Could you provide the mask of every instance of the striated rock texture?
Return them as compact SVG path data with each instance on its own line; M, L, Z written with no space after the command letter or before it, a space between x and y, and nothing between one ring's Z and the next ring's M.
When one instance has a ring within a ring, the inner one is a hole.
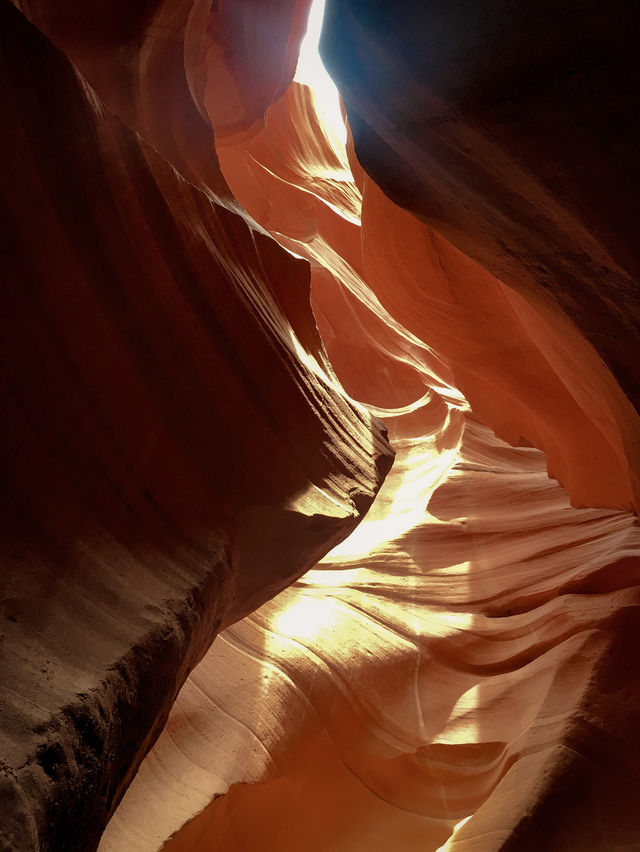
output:
M540 850L636 848L640 836L638 715L640 692L634 647L640 613L640 528L634 515L609 508L574 509L565 491L547 476L547 466L568 485L573 501L620 506L630 501L630 459L621 454L616 423L600 398L576 400L578 382L600 381L576 348L587 345L561 312L519 295L433 229L389 199L323 125L314 93L296 81L250 135L217 138L218 160L230 190L256 220L312 265L312 304L332 362L344 386L387 423L397 460L369 514L353 534L292 587L223 633L183 688L164 730L104 834L100 852L299 850ZM537 443L549 451L509 446L478 420L476 408L516 444ZM564 347L579 369L572 386L558 359ZM456 384L475 399L471 413Z
M640 530L631 516L607 510L573 510L561 488L547 478L542 455L537 450L509 448L472 419L432 397L412 412L386 413L398 459L370 514L352 537L285 593L223 633L183 688L165 729L108 827L100 851L235 852L242 850L389 850L476 850L605 850L637 847L640 743L637 730L640 685L634 660L640 601Z
M135 130L111 111L77 68L11 5L1 4L3 97L2 182L5 279L2 298L2 567L0 597L0 845L1 849L92 849L143 756L160 731L181 684L222 625L233 623L301 575L357 524L389 467L392 455L378 422L348 400L330 374L309 306L309 269L235 214L212 202L215 186L201 191L164 158L171 145L143 139L144 122L125 114ZM103 52L83 42L76 11L57 7L74 50L109 62L119 32L103 31ZM111 104L119 107L116 72L104 88ZM84 21L97 39L98 8ZM156 104L156 110L178 121L169 104Z
M576 505L638 506L640 445L638 368L640 306L637 225L640 215L640 67L637 50L640 22L635 2L619 0L607 5L579 0L474 3L470 0L384 3L361 0L328 0L321 52L342 93L359 161L385 193L427 225L429 253L443 258L441 280L455 278L451 301L472 315L480 348L493 350L493 357L474 360L464 340L452 336L441 351L450 357L458 383L477 413L510 443L522 436L546 452L551 473L564 484ZM409 281L375 289L384 304L413 331L425 325L423 314L439 296L442 285L410 273ZM419 241L417 224L406 216L407 228L391 238L401 248L390 261L394 268L412 253L404 250L404 240ZM505 290L459 255L461 251L511 289ZM521 364L522 340L539 352ZM390 224L385 216L382 228L364 228L378 235Z
M640 597L640 527L631 510L638 496L637 331L637 248L633 242L637 68L631 5L562 4L330 2L323 49L340 85L353 137L332 128L296 57L310 3L291 0L160 0L143 6L23 0L2 8L7 114L2 198L7 203L9 276L2 313L5 504L3 513L0 842L8 849L93 849L120 799L100 843L101 852L156 850L496 850L634 849L640 836L637 637ZM368 516L358 525L390 467L392 454L378 417L387 423L397 459Z

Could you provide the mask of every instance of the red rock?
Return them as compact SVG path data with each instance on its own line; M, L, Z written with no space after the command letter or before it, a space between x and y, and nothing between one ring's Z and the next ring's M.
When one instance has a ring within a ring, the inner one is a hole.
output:
M485 310L495 317L482 324L477 343L489 354L492 333L503 339L505 322L523 328L556 378L545 381L545 399L532 417L524 396L529 393L528 379L508 357L499 376L485 371L483 387L466 374L456 378L482 416L503 436L513 441L516 431L546 452L552 473L565 485L576 505L637 506L640 439L638 416L638 205L638 127L640 80L636 46L639 20L634 5L622 0L607 7L570 0L552 8L529 0L516 6L497 0L481 6L467 2L371 4L329 0L322 48L343 97L360 162L387 195L527 300L507 295L511 305L499 321L494 296L469 282L465 295L477 290L472 302L462 306L484 318ZM454 338L441 353L458 363L460 342ZM419 279L428 307L431 283L425 277ZM402 282L398 283L394 304L402 300Z
M2 28L5 83L2 198L8 209L2 318L3 361L2 420L3 516L1 722L3 849L92 848L143 756L158 735L181 684L222 625L234 622L294 580L350 531L370 503L392 458L378 425L325 376L318 361L324 360L310 311L308 267L180 177L173 167L108 109L68 60L14 8L4 5Z
M343 147L321 124L310 90L292 79L306 2L160 3L139 12L43 2L23 4L25 15L63 51L59 53L17 13L7 15L7 185L17 286L7 289L6 472L6 664L2 673L3 839L17 848L94 848L107 819L131 782L100 843L101 852L156 850L453 850L634 848L639 832L639 682L635 670L640 543L638 521L628 510L637 498L636 338L633 137L637 69L629 8L522 5L331 3L324 49L339 79L355 140ZM397 460L365 519L356 527L390 465L379 417L387 423Z

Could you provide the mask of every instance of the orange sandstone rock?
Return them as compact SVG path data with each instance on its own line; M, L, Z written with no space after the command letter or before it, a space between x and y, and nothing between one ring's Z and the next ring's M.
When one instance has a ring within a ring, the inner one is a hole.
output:
M505 2L363 3L352 0L329 0L321 50L342 94L360 162L389 198L408 210L435 232L525 299L497 294L486 279L465 282L463 310L478 315L478 345L488 357L502 348L500 371L484 362L484 380L462 374L459 381L487 421L509 441L521 435L546 452L551 472L564 484L576 505L638 506L640 445L638 381L639 322L637 224L639 216L638 153L640 70L637 55L638 16L634 5L622 0L606 7L569 0L553 7L530 0L516 6ZM541 352L529 362L546 399L539 400L535 416L529 415L529 375L505 349L507 323ZM425 310L430 303L430 275L424 275L411 284L411 302L418 304L417 289L423 289ZM457 363L462 343L453 337L441 353ZM402 302L406 281L397 276L394 302ZM454 277L450 249L446 275Z
M155 850L409 850L634 848L638 835L638 682L632 653L638 618L640 547L637 519L626 511L637 500L638 430L634 365L637 355L634 130L637 68L630 7L507 5L330 2L325 50L339 81L355 142L342 143L324 126L310 88L292 80L307 2L156 2L143 10L25 0L20 8L62 54L16 12L4 12L9 100L5 158L13 277L7 289L4 470L9 482L4 519L2 711L3 841L18 848L94 848L109 814L134 779L100 842L103 852ZM355 529L389 466L390 454L377 418L387 421L398 459L365 520ZM300 574L354 529L351 535L302 578Z

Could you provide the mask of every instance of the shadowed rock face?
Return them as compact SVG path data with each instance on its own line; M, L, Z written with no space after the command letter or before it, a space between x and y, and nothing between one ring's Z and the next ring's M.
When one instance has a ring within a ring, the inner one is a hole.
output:
M453 850L634 848L639 833L638 677L633 655L639 612L640 542L637 519L627 511L637 498L637 248L633 242L637 63L631 6L544 5L330 2L323 48L339 83L353 133L343 145L324 124L312 91L292 79L308 2L153 2L144 6L26 1L1 7L4 113L2 193L9 273L2 298L2 569L0 595L0 847L9 849L198 850Z
M637 505L639 452L637 355L640 312L637 225L639 218L640 70L637 59L638 17L635 5L625 0L608 5L586 2L539 3L407 2L393 3L329 0L322 49L343 97L360 162L386 194L528 301L524 313L518 299L501 313L492 294L488 333L494 333L511 359L500 324L515 326L517 336L530 336L563 387L557 392L552 389L528 411L517 412L529 385L517 363L506 369L484 364L481 375L470 375L466 364L455 376L476 411L510 442L522 435L546 451L551 471L564 484L577 505ZM401 284L395 294L379 294L392 313L403 299ZM458 341L452 340L443 352L459 363ZM397 316L413 330L421 317ZM568 395L575 412L556 402ZM595 462L599 486L589 485ZM429 300L431 284L419 282ZM589 423L598 429L589 437Z
M222 625L232 623L289 584L351 530L370 502L391 462L391 451L371 415L353 405L322 371L324 355L310 314L308 268L178 175L165 159L111 113L67 59L13 7L2 4L3 75L6 91L2 134L5 280L2 298L2 659L0 672L2 781L0 846L7 849L94 849L105 823L162 725L183 681Z

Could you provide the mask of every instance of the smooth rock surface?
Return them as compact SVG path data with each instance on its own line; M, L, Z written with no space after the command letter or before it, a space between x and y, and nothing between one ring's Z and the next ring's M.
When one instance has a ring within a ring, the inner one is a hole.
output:
M2 8L4 115L2 192L8 273L2 308L3 532L0 643L0 845L7 849L196 850L502 850L633 849L640 835L637 637L640 569L640 534L636 516L640 451L637 406L637 15L631 2L563 4L330 2L323 49L340 85L351 130L332 126L296 59L309 3L304 0L158 0L142 5L22 0ZM367 517L358 526L390 467L392 454L379 418L387 423L397 459Z
M11 5L2 4L3 75L5 91L2 143L6 278L2 299L2 545L0 661L1 848L20 849L95 849L103 828L144 755L158 735L180 686L222 625L233 623L293 581L353 529L372 499L393 457L378 422L351 402L322 366L326 360L310 312L308 267L179 176L171 164L113 114L72 64Z
M617 505L629 471L603 439L602 420L578 405L540 340L559 346L559 324L384 195L321 123L313 93L295 81L253 136L218 140L219 165L232 192L257 221L312 264L312 304L333 365L345 387L387 423L397 460L367 517L351 536L295 585L223 634L185 684L164 730L104 834L101 852L208 850L402 850L594 849L632 848L640 832L637 810L639 741L635 724L640 692L633 651L640 603L640 529L633 515L615 510L573 508L565 491L548 477L547 467L585 499ZM551 461L533 446L510 447L473 415L453 382L469 387L487 421L499 410L503 432L518 445L526 434L553 450Z
M342 94L360 163L387 196L428 225L429 242L446 241L525 299L493 293L486 273L475 273L453 300L479 319L478 342L488 353L500 349L501 368L482 362L480 375L469 375L467 341L452 335L439 352L450 358L457 382L478 414L509 442L522 436L546 452L551 472L566 487L575 505L637 507L640 490L639 353L640 302L637 224L640 218L640 67L637 48L640 20L633 0L614 0L612 4L566 0L561 3L452 0L389 3L360 0L328 0L321 50ZM409 286L397 277L393 296L369 282L390 312L410 300L419 314L398 316L412 331L436 294L430 277L410 271ZM530 377L504 331L505 325L539 351L536 359L553 380L547 381L534 361L530 368L544 383L544 396L530 406ZM449 280L452 263L464 267L446 247L442 270ZM398 251L411 264L403 239L416 240L402 229ZM388 232L386 213L379 235Z

